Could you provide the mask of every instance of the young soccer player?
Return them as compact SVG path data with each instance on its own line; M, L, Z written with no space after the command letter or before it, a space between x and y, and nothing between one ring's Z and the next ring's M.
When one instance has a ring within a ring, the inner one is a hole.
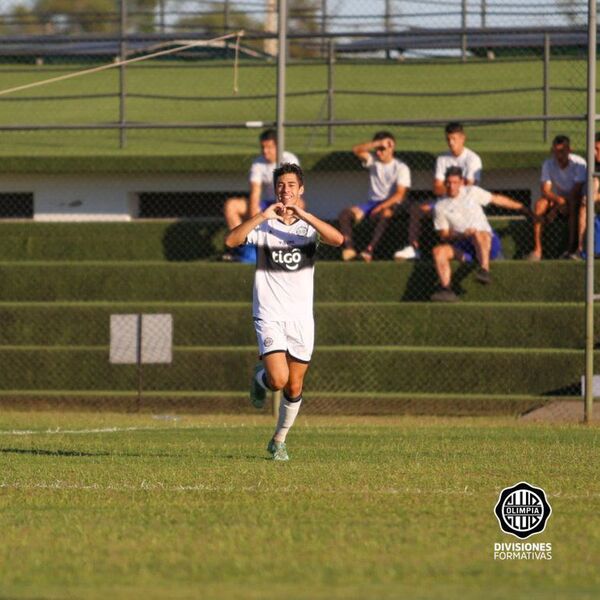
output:
M231 249L245 243L256 244L258 248L257 268L255 273L253 297L253 318L262 362L257 365L251 385L250 399L255 407L260 408L264 405L268 388L273 391L284 390L275 434L266 447L275 461L285 461L289 459L285 443L287 435L296 418L302 401L303 381L310 362L314 344L313 287L315 254L317 241L340 247L345 239L339 231L302 208L299 203L304 190L304 177L301 169L297 164L284 163L273 172L276 202L231 231L224 242Z

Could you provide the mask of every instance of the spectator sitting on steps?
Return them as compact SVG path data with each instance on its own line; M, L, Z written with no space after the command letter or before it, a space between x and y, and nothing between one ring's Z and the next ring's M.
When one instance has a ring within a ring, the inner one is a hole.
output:
M366 262L372 262L375 247L383 235L394 212L395 207L404 200L411 183L411 177L409 168L405 163L394 157L395 139L391 133L386 131L379 131L374 136L372 141L359 144L353 147L353 153L360 159L362 164L369 172L369 187L368 200L364 203L346 208L339 215L340 228L344 236L344 247L342 251L343 261L354 260L357 256L353 241L353 224L359 222L366 217L377 221L370 243L359 257ZM373 150L375 155L371 154Z
M442 242L433 248L433 258L440 285L439 289L432 295L431 300L451 302L459 300L451 288L451 260L457 260L461 262L472 262L475 258L480 266L476 274L477 281L483 284L490 284L490 259L501 258L501 245L499 237L492 229L482 208L491 203L498 206L531 215L529 208L505 196L491 193L477 186L465 186L462 169L453 165L445 171L445 194L436 204L434 214L434 226Z
M394 259L398 261L421 259L421 252L419 248L419 239L421 231L421 220L432 216L437 199L445 194L445 174L448 167L455 166L462 168L465 185L480 185L482 169L482 162L480 156L465 146L466 135L462 124L458 122L449 122L445 128L446 140L449 150L439 155L436 160L433 187L433 192L436 197L433 201L415 202L411 203L409 210L408 245L394 253Z
M577 234L579 210L584 184L587 178L586 163L582 157L571 153L570 140L566 135L557 135L554 139L552 145L552 157L543 162L541 178L541 196L535 203L534 212L539 218L535 220L533 226L534 246L533 250L526 258L531 261L541 261L543 252L542 243L542 232L543 222L550 223L559 214L566 216L568 220L568 247L560 258L578 258L576 253L578 240Z

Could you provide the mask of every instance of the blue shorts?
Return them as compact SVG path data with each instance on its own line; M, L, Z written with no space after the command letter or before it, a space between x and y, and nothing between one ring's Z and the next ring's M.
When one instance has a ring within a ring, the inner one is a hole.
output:
M262 212L271 205L275 203L276 201L277 200L264 201L266 200L261 200L259 204L260 211Z
M358 208L364 213L364 217L368 217L374 208L381 204L382 201L376 201L372 200L361 204L357 205L357 209Z
M466 262L471 262L475 261L477 257L475 248L472 242L468 239L463 239L452 244L455 250L457 250L463 253L463 260ZM496 232L492 232L491 248L490 253L490 259L492 260L502 258L502 250L501 241Z

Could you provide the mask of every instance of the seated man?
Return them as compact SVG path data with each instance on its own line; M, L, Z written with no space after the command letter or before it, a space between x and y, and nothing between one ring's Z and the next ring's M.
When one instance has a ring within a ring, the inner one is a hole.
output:
M234 197L226 200L223 211L227 226L230 231L240 225L243 221L251 218L275 202L275 196L273 182L273 172L277 165L277 134L275 129L267 129L260 134L259 139L262 154L252 162L249 173L250 192L248 197ZM300 165L298 158L290 152L283 152L282 158L284 163L291 163ZM223 256L223 260L236 260L237 258L232 251L227 251ZM301 198L300 207L305 208L304 202Z
M560 256L564 258L575 257L578 242L577 235L579 205L582 197L583 187L587 177L586 162L582 157L571 153L570 141L568 137L563 135L557 135L553 141L551 150L553 156L543 163L541 178L541 197L536 201L534 209L535 215L540 218L535 220L533 225L534 247L527 259L531 261L540 261L542 257L542 233L543 221L550 222L559 214L566 216L568 220L568 249Z
M587 200L587 196L583 195L579 213L578 234L578 245L576 258L581 258L584 251L584 241L587 222L587 214L586 210ZM600 131L595 136L594 152L595 158L594 173L600 173ZM600 181L598 177L594 175L593 180L594 190L593 201L595 205L600 201ZM586 182L582 185L585 189Z
M480 156L465 146L466 136L462 123L456 122L449 122L445 128L446 140L449 150L439 155L436 160L434 176L433 192L436 197L442 197L445 193L445 174L448 167L453 166L461 167L464 177L464 185L479 185L481 179L482 163ZM410 204L409 215L408 245L394 254L394 259L398 261L420 259L419 240L421 229L421 221L424 217L432 214L435 204L435 202L414 202Z
M476 259L480 266L475 278L482 284L491 284L489 260L501 257L501 245L499 237L492 229L483 210L490 203L530 215L531 211L526 206L505 196L491 193L477 186L464 186L463 172L460 167L452 166L445 171L445 195L437 202L434 212L434 226L442 242L433 248L433 257L441 288L432 295L431 300L451 302L459 299L451 288L451 260L455 259L461 262L470 262Z
M374 136L372 141L359 144L353 147L353 152L361 161L363 165L369 172L369 186L368 201L361 204L344 209L339 216L340 228L344 236L345 241L342 255L344 261L352 260L358 256L354 246L352 232L353 224L359 222L366 217L377 221L370 243L360 255L365 262L371 262L375 248L383 235L393 214L395 206L403 201L411 184L411 177L409 167L401 161L394 157L395 139L393 135L386 131L379 131ZM371 151L375 151L375 156L371 155Z

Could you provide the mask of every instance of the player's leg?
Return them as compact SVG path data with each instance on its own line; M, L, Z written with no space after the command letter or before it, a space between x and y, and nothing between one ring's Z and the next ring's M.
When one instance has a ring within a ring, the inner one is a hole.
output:
M225 201L223 212L228 229L231 230L240 225L246 217L248 212L248 199L241 197L233 197Z
M288 456L285 444L288 432L294 423L301 407L304 378L308 369L314 345L314 323L313 318L285 323L285 327L288 344L288 351L286 357L288 369L288 379L283 389L283 394L279 409L278 419L274 435L267 448L275 460L287 460Z
M549 208L549 202L544 198L539 198L536 202L534 208L534 213L538 218L534 220L533 229L534 246L533 251L527 256L528 260L537 261L541 260L542 256L542 236L543 222L542 218L547 212Z
M355 258L357 254L353 242L353 224L361 221L364 216L364 213L359 206L353 206L343 209L339 216L340 229L344 237L344 246L342 252L342 256L343 260L351 260Z
M255 367L250 390L250 398L252 405L259 409L264 406L268 390L278 391L286 385L289 375L286 357L287 343L282 323L266 321L259 319L254 319L254 324L261 360Z
M450 244L440 244L434 247L432 252L436 271L439 281L440 287L431 297L431 301L441 301L450 302L458 300L458 298L451 288L451 260L455 259L463 261L464 257L464 253Z
M384 234L388 226L393 215L393 208L386 208L375 216L377 220L371 240L365 251L361 252L361 258L367 262L371 262L373 258L374 250Z
M582 206L581 197L579 196L570 195L567 200L568 235L567 255L569 258L576 252L578 243L578 226L580 207Z
M477 260L480 266L484 271L489 272L490 264L490 255L492 240L492 236L490 233L483 231L477 231L472 238L472 242L475 248Z
M408 245L394 253L394 259L399 261L408 260L416 260L420 258L421 254L419 248L419 240L421 232L421 223L422 219L431 214L433 210L433 203L427 202L411 202L409 209L408 240Z

